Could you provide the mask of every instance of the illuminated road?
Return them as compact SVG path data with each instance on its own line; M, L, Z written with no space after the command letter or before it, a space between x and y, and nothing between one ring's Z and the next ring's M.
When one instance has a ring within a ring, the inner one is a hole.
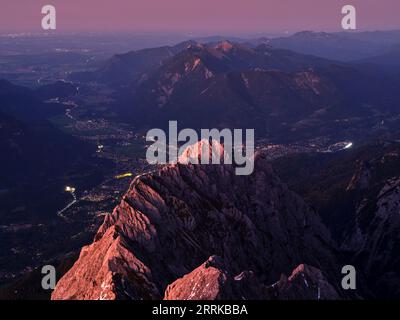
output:
M73 196L73 201L72 201L69 203L62 209L57 212L57 215L62 218L66 219L66 218L63 214L64 212L74 205L77 201L77 196L76 198L75 192L71 192L72 198Z

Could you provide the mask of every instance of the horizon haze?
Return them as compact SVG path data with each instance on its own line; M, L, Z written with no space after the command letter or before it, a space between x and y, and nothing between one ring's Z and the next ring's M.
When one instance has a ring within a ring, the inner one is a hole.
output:
M398 14L400 10L400 2L393 0L376 1L372 0L358 0L348 1L336 0L325 3L315 0L294 1L290 0L252 0L241 3L233 3L227 0L205 0L201 2L178 0L163 1L153 0L117 0L99 5L96 0L67 1L54 0L47 2L35 0L29 2L18 0L0 0L1 6L7 10L0 10L0 33L11 32L41 32L42 6L48 4L55 5L57 12L57 33L75 32L170 32L199 35L222 34L234 34L239 35L261 33L273 33L277 34L292 33L303 30L309 30L333 32L341 30L341 8L347 4L355 5L357 12L357 31L374 30L387 30L400 29Z

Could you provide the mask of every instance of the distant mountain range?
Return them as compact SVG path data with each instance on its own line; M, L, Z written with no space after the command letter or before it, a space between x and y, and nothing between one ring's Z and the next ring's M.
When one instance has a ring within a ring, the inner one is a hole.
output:
M175 119L184 126L197 128L210 126L223 127L253 127L262 128L270 117L302 117L306 109L311 110L319 98L318 91L326 93L335 91L327 83L308 68L330 63L321 59L296 54L289 51L272 49L265 45L253 48L228 42L222 42L214 45L189 45L187 49L177 54L147 76L138 85L131 101L131 107L126 111L132 113L132 119L137 119L140 114L140 121L144 123L163 125L163 121ZM290 112L292 107L298 110L297 115Z
M400 97L396 88L398 79L397 74L361 61L354 63L341 62L272 47L272 43L264 39L254 43L236 43L228 41L206 43L190 42L181 43L174 47L165 47L142 50L114 57L91 76L115 88L116 110L138 127L166 126L167 120L178 120L183 127L202 128L215 127L220 128L224 127L255 128L260 136L282 137L286 131L287 136L301 137L333 133L351 135L360 135L359 130L352 130L361 126L360 119L370 126L372 122L379 122L396 110ZM326 41L340 36L335 34L318 34L305 32L292 37ZM343 38L350 42L354 40Z
M303 31L288 37L275 38L270 40L270 44L275 47L289 49L300 53L316 55L317 56L342 61L351 61L358 60L381 54L389 49L392 45L400 43L400 32L387 32L343 33L331 33L321 32Z
M77 80L89 80L104 81L108 83L123 84L123 81L135 79L142 73L146 72L153 67L159 65L165 60L185 49L190 44L214 44L226 41L256 47L262 44L267 44L276 49L285 49L308 55L312 55L331 60L346 62L361 60L384 54L391 51L392 47L400 44L400 31L351 32L328 33L324 32L303 31L287 37L266 38L266 37L250 39L235 37L217 36L198 38L180 43L174 46L167 46L133 51L123 54L117 54L103 64L98 71L94 72L72 74L72 79Z

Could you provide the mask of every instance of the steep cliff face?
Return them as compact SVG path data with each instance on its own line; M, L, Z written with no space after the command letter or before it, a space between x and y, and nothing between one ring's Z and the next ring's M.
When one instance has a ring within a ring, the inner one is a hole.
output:
M300 264L306 263L324 271L333 280L338 271L329 235L316 214L296 195L289 190L275 175L262 153L255 156L255 170L251 176L236 176L234 167L229 165L169 165L158 171L136 177L120 204L106 219L96 235L94 243L82 249L80 257L71 270L59 281L51 299L156 299L185 297L188 291L181 288L176 295L176 287L182 287L182 282L172 283L193 271L195 282L202 277L216 283L238 283L231 279L243 273L247 275L242 287L246 289L246 282L256 279L260 287L274 283L282 273L289 274ZM220 256L224 267L202 268L208 270L205 276L201 270L194 270L214 255ZM199 288L201 292L196 293L198 298L204 297L212 299L219 297L219 290L208 291L204 288ZM225 297L237 296L237 286L230 286L229 292L236 292Z
M400 297L400 261L398 257L400 250L400 177L393 177L385 182L376 196L370 198L366 198L360 203L357 214L355 226L343 243L343 247L354 252L355 259L360 266L363 266L364 271L368 278L371 290L378 296L396 298Z
M340 153L336 155L302 155L286 159L281 159L273 164L279 174L293 189L298 191L308 202L320 212L326 226L330 229L342 252L344 259L343 264L350 264L355 266L360 277L359 288L364 287L363 296L383 299L388 298L400 298L400 261L398 257L400 249L400 145L397 139L379 141L357 149L352 152Z
M369 168L364 168L364 174L360 175L357 190L359 195L356 202L354 226L349 231L342 244L342 248L353 253L355 262L366 275L371 292L378 297L393 298L400 298L400 261L397 256L400 251L400 185L399 168L400 162L399 145L389 145L387 150L368 161Z

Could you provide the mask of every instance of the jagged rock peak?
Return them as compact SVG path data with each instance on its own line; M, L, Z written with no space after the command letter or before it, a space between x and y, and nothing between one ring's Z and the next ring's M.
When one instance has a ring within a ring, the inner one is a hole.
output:
M207 159L211 164L213 155L223 162L224 156L224 146L219 141L215 140L209 140L203 139L198 142L194 144L187 147L182 154L178 157L178 162L182 164L195 163L195 162L199 163L202 158Z

